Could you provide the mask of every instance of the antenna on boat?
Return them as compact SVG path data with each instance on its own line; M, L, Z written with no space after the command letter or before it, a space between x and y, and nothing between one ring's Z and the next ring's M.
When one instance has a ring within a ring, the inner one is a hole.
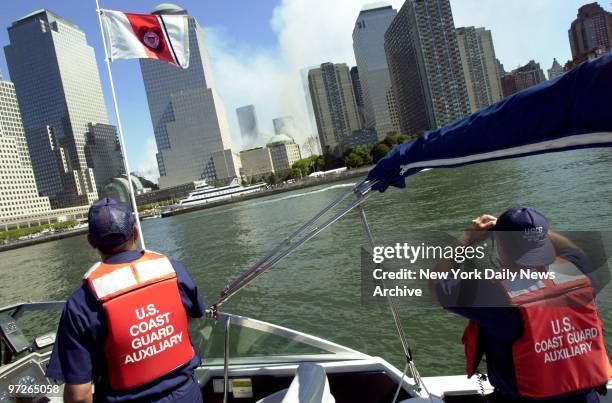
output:
M110 64L111 60L109 56L106 40L102 23L102 11L99 4L99 0L96 0L96 11L98 16L105 56L105 62L107 69L110 85L117 127L120 146L123 158L122 159L127 178L130 197L135 217L135 221L138 229L141 249L145 249L144 235L141 226L137 206L128 160L123 133L119 109L118 107L112 72Z

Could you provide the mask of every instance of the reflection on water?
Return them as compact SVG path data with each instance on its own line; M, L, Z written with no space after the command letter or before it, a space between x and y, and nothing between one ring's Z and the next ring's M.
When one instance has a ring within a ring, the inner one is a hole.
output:
M608 150L584 150L489 163L454 169L435 169L410 177L405 190L391 189L370 199L366 208L374 234L397 235L414 230L460 230L475 216L486 213L497 214L512 206L526 204L541 209L550 219L554 230L612 230L612 198L610 186L612 156ZM295 252L224 305L224 310L264 320L329 339L367 353L384 357L398 366L402 365L401 350L387 307L360 306L360 247L363 241L361 225L356 213L351 213ZM161 251L183 262L189 269L208 303L212 303L224 285L243 271L269 248L347 189L349 183L320 187L253 200L164 219L146 220L143 225L148 248ZM82 274L98 258L82 236L1 253L0 304L24 300L63 299L80 284ZM423 374L463 373L462 348L459 341L465 321L437 308L423 309L402 305L400 311L408 336L412 343L416 362ZM605 323L612 327L612 315L603 306Z

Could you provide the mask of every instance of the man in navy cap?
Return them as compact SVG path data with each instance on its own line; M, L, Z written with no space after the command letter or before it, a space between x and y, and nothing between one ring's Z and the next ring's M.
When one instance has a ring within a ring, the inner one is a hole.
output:
M187 326L189 318L198 318L204 315L205 307L187 270L178 262L156 252L137 250L139 234L133 215L127 205L106 197L92 205L88 215L89 228L88 241L101 255L102 261L95 264L84 276L83 284L68 297L60 322L53 351L46 374L50 378L65 382L64 399L68 402L85 402L98 401L114 401L197 402L203 399L193 371L201 362L191 343Z
M603 336L603 330L595 304L595 286L588 276L590 271L588 259L580 248L568 239L549 230L549 220L535 208L517 207L508 210L499 216L483 215L475 219L457 239L458 246L471 246L492 237L498 257L497 272L515 273L513 279L464 281L451 278L432 283L440 303L447 309L470 320L462 339L465 349L468 377L478 372L478 363L486 355L487 373L496 392L486 398L492 402L525 402L534 400L556 402L599 402L597 390L604 389L611 372ZM437 271L448 271L456 265L451 259L438 264Z

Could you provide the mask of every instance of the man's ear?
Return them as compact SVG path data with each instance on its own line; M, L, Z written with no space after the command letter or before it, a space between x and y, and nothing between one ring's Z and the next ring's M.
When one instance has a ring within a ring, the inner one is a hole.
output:
M91 234L88 234L87 237L88 242L92 248L97 249L97 247L96 247L94 242L91 236Z
M133 232L133 238L135 243L139 238L139 234L140 235L138 230L138 226L136 225L134 225Z

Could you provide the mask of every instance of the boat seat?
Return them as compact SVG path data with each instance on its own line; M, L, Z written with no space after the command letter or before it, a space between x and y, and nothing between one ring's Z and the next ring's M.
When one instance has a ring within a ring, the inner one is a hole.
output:
M258 401L257 403L335 403L335 398L331 395L328 380L324 369L322 366L310 363L303 363L297 369L293 380L288 389L281 390Z

